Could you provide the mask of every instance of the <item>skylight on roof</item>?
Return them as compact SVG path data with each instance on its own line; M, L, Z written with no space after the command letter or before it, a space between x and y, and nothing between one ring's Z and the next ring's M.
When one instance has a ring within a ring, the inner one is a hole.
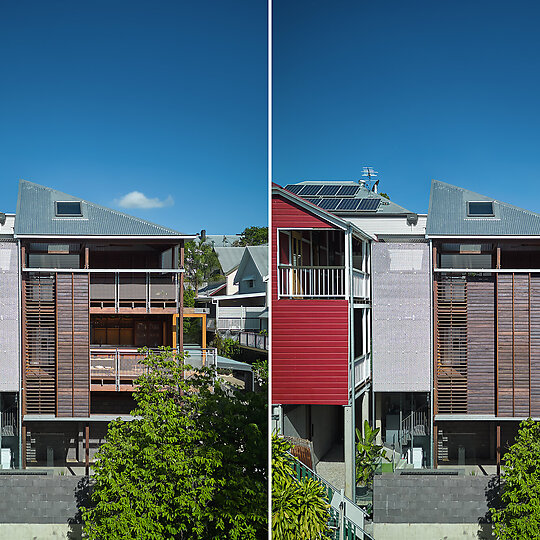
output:
M65 217L78 217L82 216L81 201L56 201L55 204L56 216Z
M493 217L494 215L493 201L467 201L467 212L468 216L475 217Z

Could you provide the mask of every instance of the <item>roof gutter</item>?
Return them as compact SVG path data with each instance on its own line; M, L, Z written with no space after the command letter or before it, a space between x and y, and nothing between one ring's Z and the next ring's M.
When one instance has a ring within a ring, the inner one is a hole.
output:
M55 234L19 234L15 233L14 236L19 239L54 239L58 238L75 239L98 240L148 240L172 240L176 241L181 240L195 240L199 235L186 235L182 234L174 235L77 235Z

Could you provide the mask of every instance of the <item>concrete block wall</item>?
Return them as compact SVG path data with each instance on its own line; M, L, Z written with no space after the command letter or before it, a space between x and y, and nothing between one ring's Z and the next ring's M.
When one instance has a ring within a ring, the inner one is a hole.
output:
M481 524L489 521L489 508L498 505L499 484L497 476L472 476L460 475L452 476L432 474L428 475L402 475L395 474L376 476L374 480L374 494L373 517L374 523L460 523Z
M89 505L89 488L85 477L67 476L7 474L0 474L0 524L53 524L76 525L81 523L80 506Z

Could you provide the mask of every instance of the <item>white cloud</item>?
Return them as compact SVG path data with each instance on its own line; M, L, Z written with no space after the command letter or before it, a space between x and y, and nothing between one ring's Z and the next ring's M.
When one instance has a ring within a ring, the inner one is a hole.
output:
M174 205L174 201L171 195L161 201L159 198L150 198L138 191L132 191L116 201L119 206L125 208L139 208L143 209L160 208Z

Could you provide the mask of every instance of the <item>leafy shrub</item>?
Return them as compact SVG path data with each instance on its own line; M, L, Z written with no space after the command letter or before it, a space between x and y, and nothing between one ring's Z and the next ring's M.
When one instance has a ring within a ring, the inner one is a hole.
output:
M288 442L273 435L272 441L272 540L313 540L325 537L328 532L329 507L324 486L315 480L305 478L300 481L295 478L291 463L292 459L288 452L291 446Z

